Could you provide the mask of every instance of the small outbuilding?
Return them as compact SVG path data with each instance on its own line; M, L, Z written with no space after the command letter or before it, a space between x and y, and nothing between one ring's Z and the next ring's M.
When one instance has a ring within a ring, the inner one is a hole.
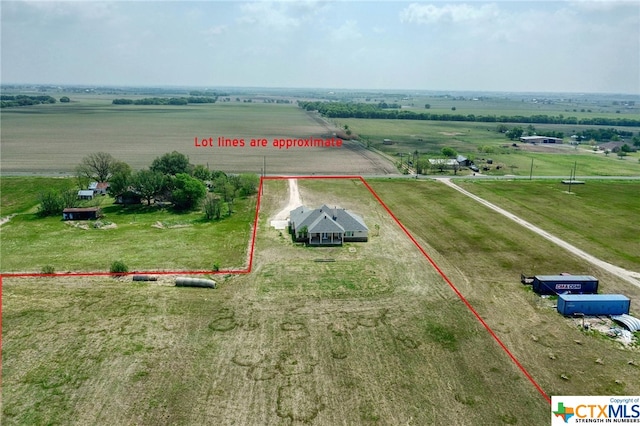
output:
M97 219L101 216L101 212L100 208L96 207L91 207L87 208L65 208L63 211L63 220L93 220Z
M78 199L83 200L89 200L93 199L94 195L94 191L92 190L79 190L77 196Z

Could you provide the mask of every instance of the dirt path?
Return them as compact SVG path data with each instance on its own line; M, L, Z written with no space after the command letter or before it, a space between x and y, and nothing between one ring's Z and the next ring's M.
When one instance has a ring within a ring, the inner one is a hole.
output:
M270 224L277 229L283 229L287 228L290 211L300 206L302 206L302 202L298 188L297 179L288 179L289 185L289 200L287 205L271 219Z
M454 189L510 219L550 241L594 265L599 267L613 274L640 288L640 273L628 270L601 260L534 225L511 213L469 192L455 184L449 178L443 178L438 180Z
M15 215L16 214L12 214L2 218L0 218L0 226L1 226L10 221Z

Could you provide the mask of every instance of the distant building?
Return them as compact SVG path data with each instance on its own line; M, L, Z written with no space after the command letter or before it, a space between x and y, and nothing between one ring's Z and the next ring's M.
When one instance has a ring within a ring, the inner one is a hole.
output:
M456 160L460 166L465 167L467 167L471 165L472 163L467 157L460 155L458 155L456 159Z
M91 182L88 187L88 190L92 190L94 193L94 195L106 195L108 190L109 184L108 182Z
M392 145L393 143L394 142L390 139L383 139L383 145Z
M539 143L557 143L562 144L564 139L560 138L541 136L522 136L521 138L520 136L520 141L526 143L530 143L534 144Z
M78 199L85 200L89 200L93 199L94 195L94 191L89 189L90 190L79 190L77 195Z

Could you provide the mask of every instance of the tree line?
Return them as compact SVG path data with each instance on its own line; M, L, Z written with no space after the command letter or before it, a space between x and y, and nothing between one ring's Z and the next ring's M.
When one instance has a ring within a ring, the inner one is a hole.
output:
M562 114L554 116L543 114L537 114L529 116L515 115L510 116L502 115L498 116L494 115L456 114L442 113L416 112L407 110L383 108L378 104L339 102L305 101L298 101L298 106L308 111L317 111L328 118L357 118L380 119L396 119L419 120L479 122L523 123L546 124L602 125L615 126L640 126L640 119L618 117L614 118L604 118L600 117L588 118L566 117Z
M214 103L217 101L218 97L202 96L190 96L188 97L177 97L165 98L157 97L137 99L118 98L113 100L111 104L120 105L184 105L191 104Z
M0 95L0 108L35 105L42 104L52 104L56 103L56 99L50 96L46 95L31 96L25 95Z
M138 171L133 171L127 163L116 159L109 153L100 152L87 155L77 167L78 188L86 188L90 181L109 182L108 194L125 204L144 200L149 207L154 202L170 202L176 210L191 210L202 208L206 219L219 219L224 215L230 216L233 212L233 204L236 199L250 196L257 192L259 180L256 174L227 174L221 171L210 171L204 166L191 164L187 155L174 151L156 158L149 167ZM58 192L54 191L46 191L39 195L40 207L37 213L41 216L59 215L64 208L78 206L77 189Z

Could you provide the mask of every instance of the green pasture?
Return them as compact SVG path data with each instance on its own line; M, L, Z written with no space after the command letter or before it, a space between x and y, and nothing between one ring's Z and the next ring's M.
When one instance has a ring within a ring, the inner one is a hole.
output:
M0 180L0 218L15 213L24 212L35 207L38 203L38 197L40 193L48 189L59 190L64 190L70 188L75 187L75 181L71 179L67 178L37 177L8 177L2 176Z
M126 207L115 205L110 197L99 198L104 217L97 221L63 221L60 216L41 218L34 213L37 202L37 192L31 190L20 205L24 210L13 209L14 213L21 211L1 228L1 262L0 269L4 272L40 272L44 266L52 266L56 272L99 271L108 271L112 261L121 260L132 270L212 270L216 263L221 269L244 268L251 228L255 214L255 197L248 199L238 199L233 203L234 214L217 221L207 222L200 211L179 213L172 210L143 205ZM3 192L3 204L16 205L11 200L20 192L11 188L41 184L42 178L10 178L2 182L11 182L9 194Z
M597 394L619 394L639 392L638 384L629 378L637 376L637 367L627 363L631 359L640 361L633 349L624 349L599 333L581 331L577 325L557 314L552 302L542 299L520 283L520 274L554 274L564 272L597 276L600 280L600 293L623 293L632 299L632 314L637 315L640 289L590 264L439 182L427 181L375 179L369 183L399 220L425 248L427 252L534 377L551 396L580 393ZM524 185L501 182L487 183L464 185L480 195L496 193L490 198L509 210L516 205L515 213L524 212L524 219L534 218L537 225L596 255L611 250L607 260L638 270L638 232L638 199L630 200L631 193L638 192L638 184L612 183L612 196L604 196L602 204L583 195L561 197L565 194L558 188L545 188L544 184ZM530 190L538 203L546 203L541 214L534 214L536 203L527 208L507 200L513 190L516 200L525 200ZM594 197L606 191L607 184L603 183L593 191ZM593 362L600 357L607 360L604 369ZM630 233L617 243L612 241L626 233ZM539 193L549 192L548 198L535 196ZM564 219L572 225L560 224ZM608 216L614 220L600 220Z
M298 180L301 193L307 203L323 202L345 206L361 213L367 223L381 226L368 243L323 249L301 247L267 224L271 214L282 207L287 191L283 181L266 181L256 245L255 267L251 274L221 279L216 290L173 287L168 279L157 283L139 283L106 277L5 279L3 283L3 424L131 423L146 424L252 423L275 424L450 424L485 424L537 425L549 420L549 404L360 182L356 180ZM640 391L637 375L638 354L598 332L582 330L573 320L558 316L550 300L540 298L519 282L520 272L553 273L562 271L598 275L604 292L625 292L636 303L640 290L609 275L441 183L423 180L373 179L370 185L547 395L597 394L634 395ZM584 205L586 215L637 209L637 202L564 206L556 198L560 216ZM544 193L544 187L525 187L525 181L516 194ZM594 235L588 217L580 217L587 235ZM312 259L332 257L336 263L318 263ZM626 193L625 186L614 183L613 192ZM511 182L495 182L506 192Z
M539 152L529 151L530 147L515 140L516 146L511 145L515 143L496 131L497 123L443 122L408 120L346 119L334 119L335 123L341 127L346 125L363 140L375 148L392 155L417 153L427 156L441 156L442 147L450 147L471 159L479 166L484 165L486 159L494 159L494 164L486 174L502 175L509 174L528 176L531 170L531 160L534 160L533 174L539 176L568 176L577 162L576 175L591 176L640 176L640 153L632 153L620 159L614 152L606 156L602 152L596 153L587 145L572 146L567 144L541 147L548 152ZM394 140L394 145L382 145L383 138ZM495 169L498 164L501 168Z
M640 216L640 184L636 181L599 181L589 180L583 185L571 185L571 193L568 193L569 186L558 182L544 181L477 181L455 181L461 186L479 196L486 199L527 220L589 253L608 262L633 270L640 270L640 224L637 220Z

